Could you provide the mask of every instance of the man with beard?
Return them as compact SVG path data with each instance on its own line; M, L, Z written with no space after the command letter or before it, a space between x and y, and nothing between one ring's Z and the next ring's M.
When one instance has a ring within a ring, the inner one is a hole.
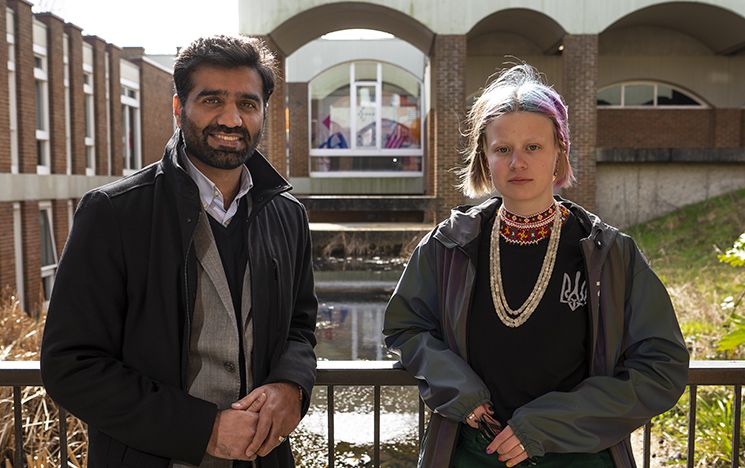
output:
M317 305L313 283L309 229L304 208L287 192L291 188L256 149L266 117L267 103L274 86L273 56L260 40L242 37L215 36L196 40L180 52L175 64L173 110L179 127L167 145L162 160L129 177L87 193L80 203L57 274L42 345L42 377L49 394L62 406L89 424L89 466L184 467L289 467L294 465L288 437L307 410L315 375L314 334Z

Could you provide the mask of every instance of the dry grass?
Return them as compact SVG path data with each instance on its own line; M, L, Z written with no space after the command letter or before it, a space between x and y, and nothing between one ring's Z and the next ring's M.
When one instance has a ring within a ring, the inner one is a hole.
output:
M28 468L41 468L60 466L60 443L58 417L58 408L47 395L43 387L24 387L21 391L24 450L23 458ZM17 300L7 290L0 294L0 361L38 360L44 317L37 319L29 317L20 307ZM13 388L0 387L0 466L7 468L14 467L15 447L13 401ZM87 465L87 432L84 424L72 416L67 416L68 466L82 467Z

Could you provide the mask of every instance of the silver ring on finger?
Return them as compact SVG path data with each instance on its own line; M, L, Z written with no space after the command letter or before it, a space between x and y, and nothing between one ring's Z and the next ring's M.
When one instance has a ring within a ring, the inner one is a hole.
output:
M519 447L522 452L526 452L525 448L522 443L519 443Z

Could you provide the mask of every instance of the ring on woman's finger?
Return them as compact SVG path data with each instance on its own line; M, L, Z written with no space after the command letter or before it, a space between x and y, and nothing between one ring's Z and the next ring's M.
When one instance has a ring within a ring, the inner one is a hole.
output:
M475 413L471 412L467 417L467 420L470 421L472 421L476 419L476 417Z
M519 443L519 447L522 452L525 452L526 451L525 448L522 443Z

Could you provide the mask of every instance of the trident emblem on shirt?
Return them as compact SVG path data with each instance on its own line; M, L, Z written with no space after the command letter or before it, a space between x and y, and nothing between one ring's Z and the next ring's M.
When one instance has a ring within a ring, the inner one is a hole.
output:
M572 311L576 310L577 308L586 304L587 294L586 282L583 281L580 286L581 272L578 271L575 276L574 285L568 273L564 273L560 300L561 303L566 303Z

